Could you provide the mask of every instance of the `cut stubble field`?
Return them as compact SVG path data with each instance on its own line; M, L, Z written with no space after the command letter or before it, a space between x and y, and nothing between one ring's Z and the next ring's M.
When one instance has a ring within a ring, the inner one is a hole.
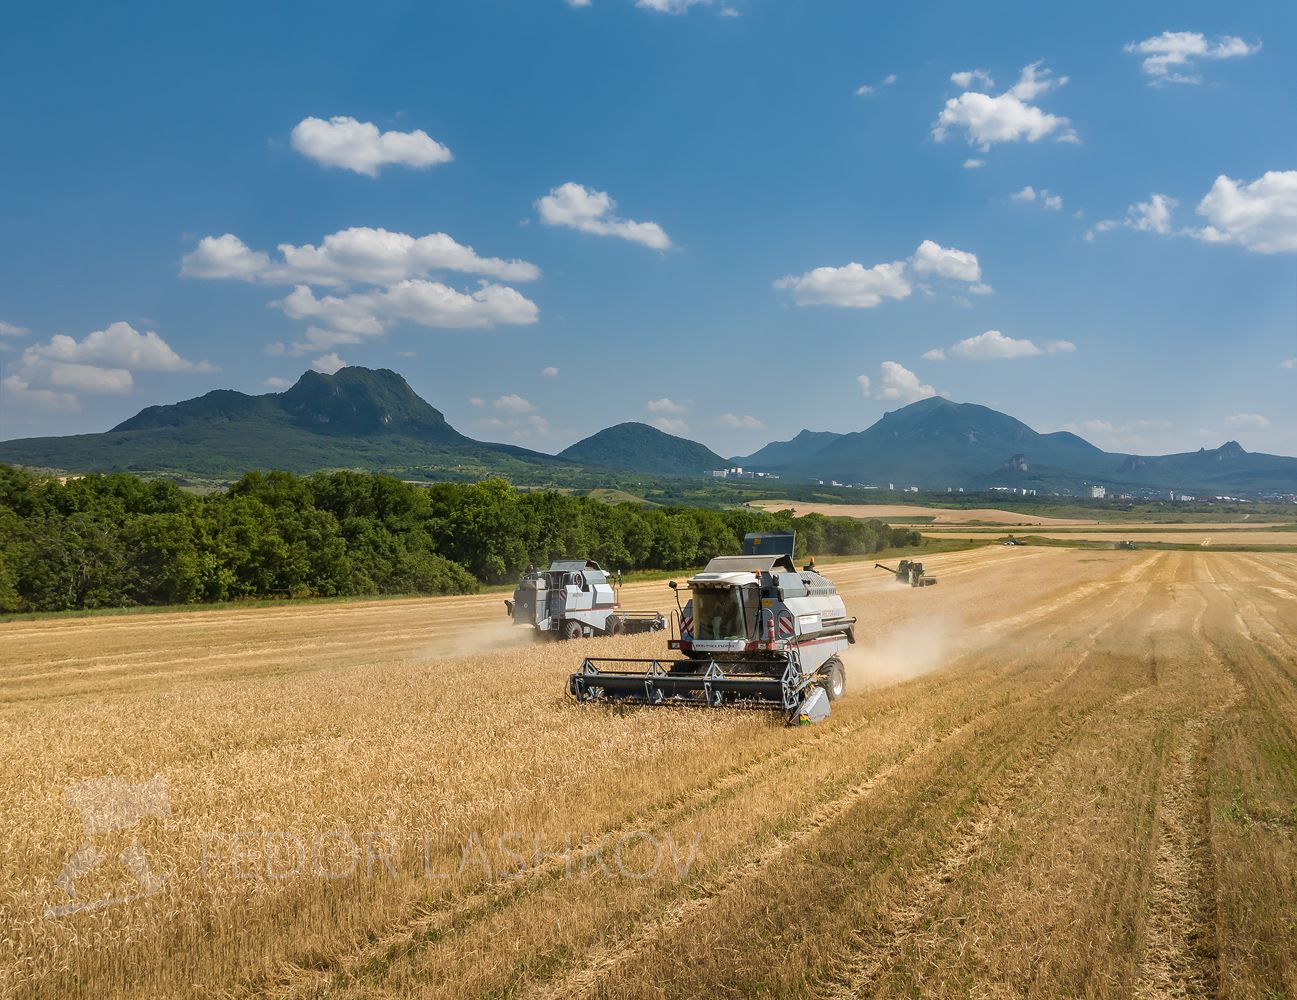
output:
M822 726L788 729L773 715L734 710L614 709L568 702L563 683L582 655L665 655L662 635L537 644L507 626L498 595L11 623L0 629L0 994L22 996L610 996L1297 996L1297 557L1272 553L1095 551L990 547L925 559L939 587L906 589L864 560L830 567L862 634L849 655L849 694ZM109 776L162 791L166 807L108 833L83 831L74 790ZM76 877L75 897L55 881L90 839L99 862ZM662 584L633 584L623 595L627 606L671 606Z

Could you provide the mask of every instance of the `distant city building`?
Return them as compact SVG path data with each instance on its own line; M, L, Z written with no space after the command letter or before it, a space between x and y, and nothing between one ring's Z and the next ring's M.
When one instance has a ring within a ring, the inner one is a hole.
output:
M1098 485L1093 485L1089 487L1089 497L1095 499L1101 499L1106 497L1106 487Z

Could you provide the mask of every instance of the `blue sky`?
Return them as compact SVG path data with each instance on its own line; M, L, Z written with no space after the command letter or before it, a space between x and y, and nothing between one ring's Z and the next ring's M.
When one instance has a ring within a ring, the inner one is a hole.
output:
M8 11L0 37L0 438L102 430L144 407L226 387L259 393L340 361L398 370L462 432L552 451L615 421L645 419L734 455L806 428L851 431L928 392L998 407L1045 431L1067 427L1110 449L1160 453L1239 439L1247 448L1297 455L1297 8L1278 4L1090 4L1082 14L1016 5L901 5L763 0L468 0L427 4L30 5Z

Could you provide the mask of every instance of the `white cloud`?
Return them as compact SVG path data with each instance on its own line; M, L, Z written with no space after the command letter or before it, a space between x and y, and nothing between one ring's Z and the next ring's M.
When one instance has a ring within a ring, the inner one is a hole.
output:
M985 164L985 160L978 158L969 158L964 161L963 166L966 169L975 169L982 168Z
M475 407L485 407L485 400L480 397L472 397L468 400L470 404Z
M646 409L651 412L675 414L682 414L688 411L686 407L673 401L668 398L664 397L646 402Z
M726 427L737 429L761 430L766 427L759 419L751 415L737 415L733 413L724 413L718 419L718 423Z
M995 143L1020 141L1035 142L1052 135L1056 141L1079 142L1068 118L1045 112L1029 102L1066 83L1067 77L1054 78L1040 61L1024 67L1017 83L1007 91L997 96L969 89L955 98L949 99L933 126L932 135L937 142L944 141L952 130L963 129L968 143L986 151ZM970 87L978 81L971 72L953 75L965 81L961 86ZM990 86L989 78L982 74L979 82Z
M311 364L311 368L316 371L328 375L332 375L342 368L346 366L346 362L335 352L330 352L314 359Z
M0 337L21 337L26 335L30 332L28 328L19 326L2 321L0 321Z
M1240 413L1226 417L1225 422L1226 426L1232 429L1255 430L1264 430L1271 426L1269 419L1262 415L1250 413Z
M43 362L71 368L88 367L125 372L126 377L114 376L110 383L130 388L130 371L216 371L206 362L186 361L152 330L141 333L129 323L114 323L104 329L97 329L78 340L59 332L43 344L32 344L22 355L23 363ZM66 375L89 381L101 380L99 375ZM99 389L99 392L118 392L114 389Z
M980 264L974 253L943 247L931 240L924 240L908 260L879 264L867 268L855 261L840 267L820 267L800 275L788 275L774 282L776 288L791 289L798 305L824 304L857 308L872 308L887 300L905 299L912 293L911 276L934 277L969 283L969 291L979 294L990 292L991 288L981 282Z
M877 85L864 84L858 87L854 93L858 96L872 96L878 94L883 89L891 86L896 82L897 78L896 74L888 74Z
M653 222L640 222L618 218L613 213L617 204L608 193L587 188L574 182L567 182L553 189L534 203L542 221L550 225L563 226L598 235L614 236L661 250L668 249L673 245L662 227Z
M961 340L947 349L935 348L923 355L924 360L936 361L945 360L948 355L967 360L991 360L1020 358L1055 353L1069 353L1075 350L1075 345L1067 341L1047 341L1041 346L1028 339L1017 339L1009 337L996 330L988 330L981 334Z
M312 117L305 118L294 127L290 141L295 150L325 166L340 167L375 178L382 166L392 164L415 168L421 168L450 161L453 157L449 149L420 130L409 132L389 131L381 133L376 125L346 116L334 116L327 121Z
M866 396L879 399L898 401L908 403L938 394L933 386L923 383L915 373L894 361L885 361L881 364L878 387L871 392L868 376L858 376L857 380Z
M1249 183L1234 180L1224 175L1218 176L1211 189L1197 207L1197 213L1207 220L1208 226L1191 234L1206 241L1232 243L1259 253L1297 252L1297 170L1286 171L1268 171L1259 179Z
M1163 194L1152 193L1147 201L1135 203L1128 208L1123 220L1109 219L1096 222L1085 234L1084 238L1088 241L1093 241L1095 235L1121 227L1164 234L1171 232L1171 216L1178 203L1175 199Z
M1249 56L1261 50L1261 44L1251 45L1237 36L1221 36L1210 42L1201 32L1165 31L1161 34L1141 41L1128 43L1124 48L1125 52L1144 56L1141 69L1152 78L1152 84L1173 83L1200 83L1202 78L1195 73L1197 60L1217 60Z
M1174 450L1176 443L1167 440L1166 432L1176 426L1169 420L1137 420L1118 425L1107 419L1089 419L1078 422L1066 422L1061 428L1071 433L1079 434L1105 450L1131 453Z
M401 320L425 327L457 329L487 328L499 325L525 325L536 322L540 310L534 303L510 287L484 283L474 292L461 292L440 283L423 280L406 280L386 289L341 296L327 295L317 298L309 287L300 285L277 304L290 318L318 323L307 330L306 341L320 346L331 337L335 344L358 343L362 338L380 335L388 324Z
M493 404L495 408L504 412L517 415L535 412L536 406L518 394L508 394L496 399Z
M71 393L32 387L23 377L12 374L0 379L0 385L13 401L22 407L37 407L54 410L77 411L79 407L76 396Z
M1284 360L1281 364L1281 367L1288 370L1292 370L1297 369L1297 357Z
M867 267L855 262L839 267L820 267L799 276L789 275L775 282L776 288L792 288L795 302L800 305L825 304L847 307L870 308L877 306L886 299L903 299L911 294L912 288L906 276L906 262L898 261Z
M559 368L553 366L549 366L542 369L542 375L546 377L556 377L559 373Z
M263 380L262 385L274 389L284 389L289 388L293 383L289 380L281 377L272 376Z
M1023 203L1031 203L1039 200L1042 206L1051 210L1061 210L1063 206L1063 200L1060 196L1042 188L1038 191L1028 184L1020 190L1009 195L1012 201Z
M570 7L579 8L589 7L591 4L591 0L566 0L566 2Z
M683 420L678 418L658 417L651 421L652 426L666 433L679 436L685 434L688 430L688 424Z
M969 90L977 83L989 89L994 87L994 81L989 73L980 69L952 73L950 77L951 81L962 90Z
M956 249L943 247L931 240L923 240L910 259L911 266L916 273L923 275L930 274L964 282L975 283L981 280L980 265L976 254Z
M690 7L701 5L711 5L714 0L636 0L635 7L650 10L657 12L676 15L686 13ZM737 16L737 12L730 8L723 8L721 13L730 16ZM733 13L726 14L726 10Z
M390 285L403 280L424 277L435 271L452 271L526 282L540 277L540 270L530 262L480 256L470 247L459 243L443 232L417 237L380 228L354 227L326 235L319 246L279 244L280 259L274 260L264 251L253 251L234 234L202 238L194 251L182 258L181 275L211 279L235 279L276 284L304 284L334 286L355 283Z
M1162 194L1154 193L1147 202L1139 202L1131 206L1127 217L1126 224L1138 230L1167 234L1170 230L1171 213L1178 203L1175 199Z

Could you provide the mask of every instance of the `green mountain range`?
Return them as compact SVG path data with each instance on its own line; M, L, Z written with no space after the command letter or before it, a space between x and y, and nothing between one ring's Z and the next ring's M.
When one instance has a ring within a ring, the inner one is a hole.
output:
M433 479L472 479L504 474L519 483L606 486L628 473L690 478L733 464L778 474L789 481L812 479L900 487L985 489L994 486L1074 491L1087 482L1136 491L1170 489L1216 493L1297 492L1297 459L1247 452L1235 442L1190 453L1150 457L1109 453L1068 432L1041 434L1015 418L986 407L931 397L888 413L864 431L842 434L804 430L790 441L773 442L749 456L727 460L699 443L635 422L607 427L553 456L518 447L474 440L455 430L394 371L347 366L331 376L308 371L287 391L254 396L223 389L171 405L149 407L105 433L0 441L0 462L71 472L127 471L232 480L251 468L277 468L299 473L346 467Z

